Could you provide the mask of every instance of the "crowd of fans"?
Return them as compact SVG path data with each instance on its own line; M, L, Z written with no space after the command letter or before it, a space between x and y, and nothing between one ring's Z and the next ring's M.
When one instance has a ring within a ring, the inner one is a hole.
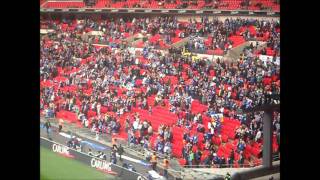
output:
M266 10L270 9L279 11L279 7L280 1L278 0L240 0L242 1L237 0L231 1L233 0L132 0L128 1L122 0L86 0L80 3L68 2L69 1L61 2L53 2L51 1L47 3L43 2L44 1L40 2L41 6L47 8L61 7L68 8L81 8L85 7L100 8L147 8L157 9L159 8L166 9L227 9L234 10L238 9L249 10Z
M137 32L171 34L178 29L182 31L184 37L212 35L212 46L224 47L225 42L229 43L227 37L243 26L253 25L257 26L257 37L263 33L268 33L267 46L273 48L276 52L274 58L279 52L279 22L239 19L228 19L224 22L203 18L199 26L197 22L182 23L171 17L155 18L113 19L98 22L90 19L79 21L65 20L64 22L46 21L48 28L52 28L56 31L41 38L40 65L41 89L41 108L48 117L55 117L57 113L63 110L75 113L82 125L98 133L118 133L123 127L128 135L128 145L133 146L140 144L146 149L152 149L163 154L172 155L174 138L172 130L173 126L184 127L186 131L183 136L184 144L182 154L189 165L216 165L220 167L233 164L235 159L235 153L240 153L238 164L244 164L243 150L250 141L261 142L262 135L262 113L243 113L244 110L263 104L279 104L280 84L280 67L273 59L269 61L262 61L255 54L257 46L251 45L244 50L241 56L236 62L221 61L221 59L211 62L206 59L201 59L193 61L191 57L181 57L181 49L170 50L171 53L161 52L150 45L143 48L143 52L133 52L126 48L120 49L120 42L111 41L109 47L97 48L92 43L97 39L110 42L110 38L115 39L122 39L125 33L132 35ZM235 119L241 121L241 126L235 131L238 143L227 159L217 156L217 147L211 139L215 136L220 137L224 117ZM179 119L171 124L161 124L158 129L154 129L151 122L132 110L135 108L148 110L151 115L155 106L168 107L168 111L176 114ZM204 41L198 37L191 39L188 48L204 49ZM274 132L278 140L280 135L280 113L275 113L274 120ZM206 106L206 110L202 112L192 112L191 105L195 100ZM86 39L80 36L91 30L101 30L103 35L90 37ZM203 159L202 150L198 145L201 140L205 145L204 149L209 152ZM198 134L194 135L189 134L194 126L200 134L205 138L200 140ZM177 81L171 80L165 82L164 77L175 77ZM157 131L157 137L153 144L150 139ZM147 99L151 97L155 97L151 104ZM204 124L204 119L210 119L209 124ZM245 31L244 36L254 38ZM68 28L63 27L65 23L69 23ZM124 115L126 120L120 121Z
M146 42L145 42L144 46L160 47L160 42L170 45L176 42L175 39L181 40L183 38L190 37L186 47L189 51L201 53L205 53L209 50L213 50L220 49L226 53L230 49L232 48L234 43L230 38L232 36L241 36L245 40L250 40L260 38L264 38L268 40L267 44L275 53L279 52L280 45L279 31L280 25L279 21L264 21L244 19L226 19L225 21L221 21L215 18L211 19L204 17L199 21L190 18L188 22L179 22L176 17L165 17L145 18L141 18L128 18L108 19L105 21L94 21L90 19L86 19L78 22L69 20L62 21L66 24L70 24L67 28L54 21L49 23L48 27L57 30L57 34L62 34L62 31L70 32L69 36L72 38L78 34L82 34L91 31L102 31L101 35L85 37L88 43L99 43L108 45L113 48L126 48L128 45L120 40L140 33L146 37L146 34L150 34L151 38L144 38ZM266 54L266 48L260 53L262 54ZM255 30L250 31L249 27L255 27Z

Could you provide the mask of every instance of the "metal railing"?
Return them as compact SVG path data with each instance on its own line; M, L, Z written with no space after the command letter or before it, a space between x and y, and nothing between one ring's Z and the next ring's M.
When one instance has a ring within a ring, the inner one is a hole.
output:
M206 165L202 164L198 165L181 165L185 168L250 168L255 167L261 165L261 163L250 163L238 164L238 167L235 167L236 163L231 164L225 163L223 164Z

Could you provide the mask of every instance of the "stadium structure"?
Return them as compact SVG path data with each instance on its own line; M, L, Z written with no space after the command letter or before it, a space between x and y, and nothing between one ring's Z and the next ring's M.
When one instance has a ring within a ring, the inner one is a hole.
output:
M40 0L40 109L41 179L238 179L280 179L280 0L71 0L60 0L52 1Z

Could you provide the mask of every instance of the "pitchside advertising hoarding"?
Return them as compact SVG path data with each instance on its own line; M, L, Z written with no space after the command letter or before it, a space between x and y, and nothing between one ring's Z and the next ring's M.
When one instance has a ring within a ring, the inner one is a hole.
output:
M77 151L66 146L49 140L45 138L40 138L40 145L46 148L51 150L56 153L67 158L71 158L82 162L100 171L120 177L123 179L134 180L145 180L146 178L141 174L129 170L113 164L111 163L96 157L91 156L87 154Z
M65 157L72 158L74 158L74 156L69 153L69 148L65 146L58 144L53 143L52 146L52 151L57 153Z

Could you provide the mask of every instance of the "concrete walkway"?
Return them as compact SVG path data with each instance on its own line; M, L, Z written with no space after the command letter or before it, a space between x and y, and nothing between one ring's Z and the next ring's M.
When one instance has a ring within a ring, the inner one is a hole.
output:
M257 178L250 179L253 180L269 180L272 176L273 180L280 180L280 173L278 173L270 175Z

